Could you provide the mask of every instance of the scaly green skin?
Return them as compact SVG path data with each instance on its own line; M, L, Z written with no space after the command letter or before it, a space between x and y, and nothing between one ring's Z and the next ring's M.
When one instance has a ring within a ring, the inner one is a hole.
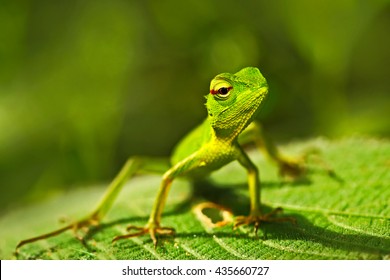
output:
M268 92L268 87L266 81L257 68L245 68L235 74L224 73L217 76L210 83L210 93L207 97L207 103L208 117L201 126L188 135L178 146L173 155L172 160L173 167L168 170L163 176L163 180L148 222L145 228L149 231L156 245L155 233L159 226L161 215L171 182L179 176L204 176L234 160L238 160L248 171L249 177L249 185L251 200L251 216L260 216L260 195L258 173L255 166L241 148L237 140L242 131L251 123L261 104Z
M119 239L128 238L149 233L156 247L157 241L156 234L172 234L175 230L160 226L161 216L172 181L178 177L184 176L192 178L207 175L232 161L236 160L248 171L248 183L250 195L250 212L248 217L242 216L236 218L235 226L254 223L256 231L261 221L273 221L279 219L271 218L272 213L262 215L260 208L260 183L257 169L241 147L240 143L254 142L272 159L279 165L281 173L288 173L293 176L301 173L302 169L297 162L287 160L279 155L275 147L263 138L260 127L252 122L268 93L267 82L258 69L253 67L247 67L234 74L225 73L218 75L211 81L210 92L206 97L206 104L208 115L204 122L188 134L177 146L171 158L171 167L164 173L158 193L148 223L143 227L128 226L128 229L137 230L133 233L115 237L114 241ZM111 207L115 199L125 183L129 178L141 170L146 171L150 170L149 159L134 157L129 159L121 171L111 184L94 212L89 217L53 232L33 238L24 240L18 244L17 249L25 244L56 235L71 228L76 231L80 228L98 224Z

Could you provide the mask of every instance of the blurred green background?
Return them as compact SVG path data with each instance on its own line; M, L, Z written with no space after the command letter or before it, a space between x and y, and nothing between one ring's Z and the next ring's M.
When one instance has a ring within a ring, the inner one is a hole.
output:
M211 78L220 72L235 72L246 66L258 66L270 84L270 97L260 117L271 136L279 142L311 137L320 135L335 138L358 134L386 137L390 136L389 109L390 80L388 70L390 63L390 2L386 0L284 1L188 0L144 1L118 0L104 1L0 0L0 213L19 205L71 188L110 181L129 155L168 155L175 144L184 134L205 117L204 100Z

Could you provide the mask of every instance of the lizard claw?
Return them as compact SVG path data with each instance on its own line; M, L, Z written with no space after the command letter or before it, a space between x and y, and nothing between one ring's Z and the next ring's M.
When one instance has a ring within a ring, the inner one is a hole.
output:
M266 214L262 215L256 214L252 214L248 216L237 216L233 226L233 229L237 229L239 227L243 225L248 225L253 224L255 229L255 232L256 236L261 223L264 222L290 222L294 224L296 223L296 222L295 218L291 217L273 217L278 214L282 212L282 207L277 207L279 208L276 208L272 211Z
M173 235L175 232L174 228L168 227L161 227L157 224L153 223L149 224L148 224L144 227L133 226L131 225L127 227L128 232L129 231L136 230L134 231L136 232L123 235L116 236L111 242L115 242L119 240L124 239L140 236L147 234L149 234L153 242L155 249L157 246L157 235Z
M59 235L59 234L68 230L72 230L74 234L75 238L84 243L84 236L78 235L78 231L83 230L86 235L92 226L93 227L100 225L99 224L99 218L94 215L92 215L89 217L81 220L70 224L59 229L45 234L28 239L23 240L18 243L15 249L15 253L18 253L20 247L21 247L27 244L35 242L39 240L47 239L47 238Z

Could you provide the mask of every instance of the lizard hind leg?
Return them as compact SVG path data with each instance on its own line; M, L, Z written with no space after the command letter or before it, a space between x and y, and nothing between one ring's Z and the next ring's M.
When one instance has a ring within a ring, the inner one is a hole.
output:
M248 144L252 143L270 160L275 163L278 167L280 176L289 180L296 180L305 177L307 171L304 157L293 157L287 156L281 153L275 144L268 138L266 134L263 130L261 124L257 122L252 122L243 132L239 137L239 143L244 146Z
M108 187L94 211L86 217L77 221L73 222L66 226L48 233L20 241L15 248L15 253L17 254L20 248L25 245L56 236L68 230L73 230L75 238L83 242L87 235L82 236L78 234L81 229L86 234L93 227L98 226L103 218L111 208L121 190L127 181L136 174L143 173L162 173L169 168L169 161L166 159L161 159L138 157L130 157L127 161L116 177L113 180Z
M19 248L27 244L36 242L37 241L46 239L52 237L56 236L68 230L72 230L76 239L81 240L79 241L84 242L84 240L83 236L78 235L79 230L83 230L86 233L88 233L89 229L94 226L98 226L99 225L99 221L94 218L92 214L91 217L83 219L79 221L75 222L56 230L52 231L48 233L44 234L31 238L20 241L17 245L15 249L15 253L18 254L19 250Z

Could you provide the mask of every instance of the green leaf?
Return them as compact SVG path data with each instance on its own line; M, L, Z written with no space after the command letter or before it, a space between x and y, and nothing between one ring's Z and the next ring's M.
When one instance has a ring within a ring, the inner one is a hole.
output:
M280 205L285 210L282 215L296 217L296 225L289 223L264 223L256 238L251 227L247 226L234 231L230 225L212 230L204 227L190 209L201 201L212 201L231 208L236 215L247 214L249 205L245 171L237 164L233 163L213 174L209 180L192 184L184 180L174 181L161 222L166 226L175 226L176 236L159 239L159 246L155 250L149 236L143 236L111 243L112 237L125 233L127 224L142 225L146 223L161 177L153 175L140 176L130 180L101 226L90 231L85 246L73 236L72 232L63 233L57 236L21 247L18 259L390 259L390 141L361 138L353 138L336 141L316 139L300 143L294 143L281 147L283 152L293 155L301 154L308 150L316 150L320 153L308 157L309 172L306 179L298 182L284 182L278 178L276 167L265 161L257 151L251 151L250 156L258 163L261 175L264 212ZM66 216L72 220L82 217L91 211L104 191L104 186L75 190L39 204L17 209L2 216L0 220L1 259L12 259L14 249L18 241L51 231L60 226L54 220ZM326 170L331 167L337 175L330 176Z

